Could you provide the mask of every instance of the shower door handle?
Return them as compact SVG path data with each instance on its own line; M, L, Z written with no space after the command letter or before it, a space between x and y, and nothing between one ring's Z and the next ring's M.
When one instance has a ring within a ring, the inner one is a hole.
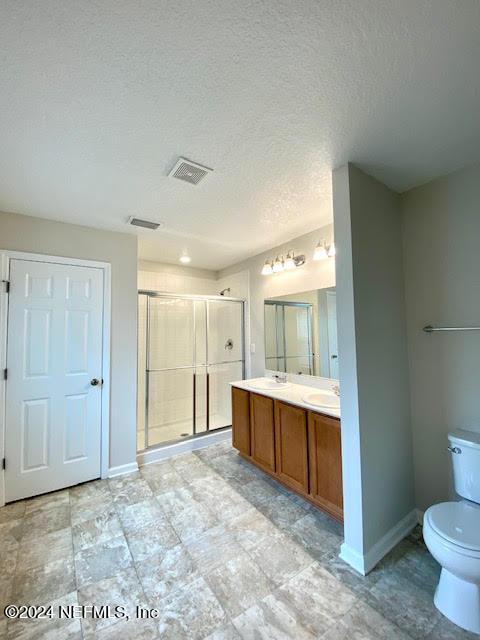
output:
M192 422L193 430L193 434L196 435L196 374L194 371L193 376L193 418Z
M210 375L207 371L206 376L206 427L207 431L209 431L210 425L210 381Z

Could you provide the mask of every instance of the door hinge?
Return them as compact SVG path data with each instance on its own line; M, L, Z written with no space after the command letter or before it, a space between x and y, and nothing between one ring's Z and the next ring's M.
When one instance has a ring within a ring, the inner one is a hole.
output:
M6 468L6 459L4 458L3 457L1 465L2 470L5 470Z
M7 380L8 372L9 371L5 368L3 371L3 379L6 380Z
M5 286L5 293L7 293L7 295L10 291L10 282L6 280L2 280L2 282Z

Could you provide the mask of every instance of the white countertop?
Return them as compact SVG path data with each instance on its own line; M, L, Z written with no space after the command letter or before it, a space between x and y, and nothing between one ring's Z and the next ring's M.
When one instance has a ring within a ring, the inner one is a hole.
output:
M249 383L266 379L262 377L253 379L230 382L231 386L286 402L303 408L309 410L319 413L337 418L341 417L340 412L340 408L331 408L308 404L302 398L313 392L315 388L311 386L297 384L289 382L289 386L277 389L256 389L249 385ZM324 387L330 389L332 387Z

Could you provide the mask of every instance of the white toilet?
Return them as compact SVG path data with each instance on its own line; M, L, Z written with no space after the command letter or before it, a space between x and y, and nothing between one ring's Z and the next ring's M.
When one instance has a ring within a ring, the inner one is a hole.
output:
M456 502L446 502L434 505L425 512L423 527L424 540L430 552L442 567L440 579L435 594L434 601L438 610L458 626L480 635L480 433L459 430L449 434L449 450L452 456L455 492L463 499Z

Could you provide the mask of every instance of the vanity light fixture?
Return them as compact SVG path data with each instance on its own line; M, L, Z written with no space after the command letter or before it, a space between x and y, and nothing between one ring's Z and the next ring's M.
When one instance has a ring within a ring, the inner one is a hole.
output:
M328 254L324 241L319 241L316 247L315 248L313 256L313 260L318 261L323 260L328 258Z
M274 273L278 273L284 270L285 266L284 265L283 259L281 259L277 256L273 264L273 271Z
M297 265L294 259L294 255L293 251L289 251L287 254L284 264L285 271L286 270L291 270L295 269Z
M305 264L306 259L304 254L298 256L294 255L293 249L287 253L286 257L277 255L275 259L266 259L261 271L261 275L268 275L277 274L286 271L293 270Z
M272 265L269 260L266 260L262 268L261 273L263 275L269 275L273 274L273 270Z
M313 258L316 261L324 260L330 258L334 257L336 254L336 250L335 245L333 241L328 246L324 240L320 240L316 246L314 251Z

